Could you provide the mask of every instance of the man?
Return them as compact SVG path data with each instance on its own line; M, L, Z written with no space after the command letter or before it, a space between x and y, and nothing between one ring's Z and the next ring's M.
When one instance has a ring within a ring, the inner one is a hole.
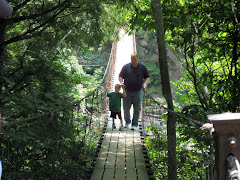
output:
M146 90L150 77L149 73L145 65L139 62L139 58L137 54L131 54L131 63L124 65L119 75L119 80L122 86L125 86L126 94L127 94L126 98L123 99L123 103L124 117L126 123L126 127L128 127L130 123L132 123L132 130L137 129L138 125L138 121L141 110L141 108L143 97L143 89L145 89ZM131 122L130 114L130 109L133 104L133 117Z

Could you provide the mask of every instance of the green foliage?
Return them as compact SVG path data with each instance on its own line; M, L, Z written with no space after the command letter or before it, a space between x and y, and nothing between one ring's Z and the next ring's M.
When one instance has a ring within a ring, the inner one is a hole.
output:
M17 178L22 179L64 179L68 178L75 179L81 179L90 178L92 166L91 163L96 153L96 145L100 135L100 131L101 127L97 120L94 126L86 126L92 120L79 114L75 114L73 119L72 111L63 111L61 114L45 118L32 123L21 124L21 126L10 130L1 136L1 147L4 150L2 155L5 159L4 164L4 173L3 175L5 179L13 179ZM15 168L11 170L10 162ZM7 151L11 148L11 152ZM17 166L13 165L17 162Z
M179 135L177 138L177 161L178 180L195 179L200 179L207 178L207 173L210 173L208 177L213 178L212 173L213 175L214 157L213 146L210 144L208 139L201 139L201 141L195 140L195 137L189 138L186 139L185 130L181 132L181 126L178 126ZM154 177L159 180L168 178L167 165L168 160L167 151L167 140L166 129L153 126L148 126L147 129L151 135L146 139L146 142L148 153L152 167L154 171ZM185 132L182 134L180 133Z
M0 47L0 85L1 89L0 98L0 102L1 112L8 117L8 121L23 117L28 117L40 113L59 108L78 99L84 94L87 89L91 89L97 86L93 82L100 81L109 56L110 48L105 49L106 43L110 44L118 30L116 29L120 22L124 23L123 18L117 16L112 12L116 10L120 12L124 5L127 1L91 1L54 1L37 1L24 3L16 1L11 2L12 7L18 7L11 16L1 22L1 35L6 35L1 38ZM99 64L98 68L85 68L79 65L78 57L84 57L88 63L86 65ZM96 51L91 53L92 49Z
M3 177L7 179L89 179L96 150L96 145L100 135L100 119L94 119L77 113L71 109L65 107L72 107L72 103L78 101L100 83L109 57L112 41L116 39L117 27L126 23L122 15L124 6L128 1L83 0L77 1L69 0L65 1L51 0L22 1L10 1L15 11L7 18L1 20L0 27L0 111L3 123L15 122L33 116L50 112L51 116L19 124L8 129L1 129L1 158L4 168ZM99 110L100 103L95 100L87 100L86 105L92 105L87 107L87 111ZM79 61L83 56L86 61L86 65L100 65L93 68L87 68ZM53 112L62 108L66 109L53 116ZM120 16L115 16L117 11ZM100 116L97 112L94 116ZM74 110L79 109L75 106Z
M139 1L134 1L134 3L131 7L131 8L127 14L131 29L142 30L150 30L154 31L155 29L154 24L153 11L151 7L151 1L141 0Z
M160 72L159 68L154 65L151 63L145 63L145 64L148 69L151 76L150 81L150 85L159 85L159 84L161 81L160 76Z
M148 126L147 129L148 132L153 134L153 137L151 138L147 138L146 141L147 148L148 152L148 156L149 156L153 171L154 171L154 175L156 178L157 179L167 179L167 168L166 170L167 164L167 143L166 132L163 130L157 127L153 126Z
M239 29L237 23L237 8L239 3L235 1L231 3L226 0L222 1L219 0L211 2L201 1L202 2L188 1L162 1L162 7L164 19L165 38L168 44L183 54L181 60L186 70L185 75L181 81L177 82L183 90L186 83L188 92L184 92L180 89L181 94L177 94L179 99L181 95L181 101L185 100L184 104L194 103L199 105L208 113L237 112L239 109L239 92L237 88L239 85L239 48L240 43L239 36ZM131 12L128 16L132 29L155 31L155 25L153 19L153 12L151 6L151 1L134 1Z
M235 63L239 61L239 39L234 38L239 32L236 26L232 11L236 8L237 2L231 4L227 1L215 1L217 2L196 3L192 2L188 2L182 12L184 14L188 14L185 18L185 26L189 23L188 27L177 26L172 31L168 31L168 40L176 47L182 51L185 57L184 59L186 71L185 76L185 81L180 81L186 85L189 92L196 92L190 94L194 95L185 99L197 100L198 104L208 113L236 112L239 108L239 99L237 87L238 87L239 71L239 63ZM184 18L182 15L178 17ZM224 15L219 12L224 12Z

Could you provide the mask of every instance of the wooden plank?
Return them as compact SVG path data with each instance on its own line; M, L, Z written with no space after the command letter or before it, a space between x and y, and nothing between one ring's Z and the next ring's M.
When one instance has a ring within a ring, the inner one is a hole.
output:
M107 146L102 146L102 147L98 155L98 159L99 157L102 158L106 158L107 154L108 156L108 151L109 147Z
M123 168L124 170L125 166L125 151L121 151L123 152L118 152L117 155L116 164L116 168Z
M118 137L114 136L112 136L110 145L108 154L106 164L106 166L104 167L109 168L114 168L115 166L117 151L117 141Z
M126 141L132 142L133 140L133 136L134 138L133 133L131 133L127 132L126 137Z
M107 129L112 129L112 127L113 121L110 119L108 120Z
M109 169L105 169L103 176L103 179L101 180L113 180L114 178L114 173L115 169L113 168Z
M111 140L110 147L109 148L109 152L111 152L116 153L117 149L117 144L118 144L116 140Z
M118 149L123 148L125 149L125 139L119 139L118 144L117 142L118 148Z
M149 178L148 179L148 174L145 166L138 166L137 170L137 174L138 180L148 180Z
M127 168L126 171L126 180L137 180L137 178L136 169L131 168Z
M117 155L116 164L116 168L123 168L124 170L125 166L125 137L123 136L125 133L122 134L121 133L119 139L118 144Z
M101 180L101 177L103 177L103 180L113 180L114 177L117 180L148 180L147 170L145 166L145 161L142 149L141 138L140 134L136 131L132 131L129 129L124 129L122 132L117 129L112 130L111 121L108 124L107 131L104 137L99 155L96 162L94 171L92 175L91 180Z
M107 168L111 168L111 169L115 167L116 155L116 153L109 153L107 159L106 163L105 164L106 169Z
M106 158L108 155L108 147L106 146L102 146L101 150L100 151L96 161L95 168L103 168L105 166Z
M104 168L95 168L93 172L90 180L101 180L104 170Z
M135 153L136 163L136 167L141 166L145 166L145 161L142 149L142 145L140 144L134 144L135 148Z
M141 143L141 137L134 137L134 143Z
M135 164L134 153L133 151L130 151L126 153L126 166L127 170L129 168L135 168Z
M112 133L112 126L111 128L109 127L108 128L107 126L106 131L105 133L110 134ZM109 126L109 124L107 125Z
M115 180L125 180L125 175L126 177L125 172L125 168L116 168L115 176Z
M126 142L126 149L127 153L129 151L134 151L134 148L133 143Z
M111 134L106 134L108 135L105 135L103 140L102 143L102 147L104 145L105 146L109 146L109 145Z
M133 142L126 141L126 167L127 169L131 168L135 168L134 149Z
M104 158L99 158L98 160L97 158L95 165L95 169L98 168L104 168L106 160L105 158L103 159Z
M133 134L134 140L136 138L140 138L141 136L140 137L140 132L136 132Z

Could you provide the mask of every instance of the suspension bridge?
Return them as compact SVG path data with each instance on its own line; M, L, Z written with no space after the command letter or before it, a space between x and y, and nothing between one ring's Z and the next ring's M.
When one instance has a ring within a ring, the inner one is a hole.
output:
M139 122L139 126L137 130L132 130L128 128L119 131L120 123L118 119L116 121L116 129L112 129L112 121L109 117L107 92L112 91L115 84L118 83L118 75L120 70L123 65L130 62L130 57L131 53L136 51L135 36L126 34L121 30L119 42L113 43L111 52L104 76L100 85L88 93L79 101L73 102L69 105L58 109L54 109L49 112L22 119L11 119L6 122L7 117L0 117L0 132L1 136L0 157L0 176L2 180L29 179L62 179L107 180L141 180L154 179L152 170L145 145L146 131L147 126L156 126L160 129L162 137L157 137L162 143L162 138L167 136L166 127L167 121L162 119L162 112L171 110L164 107L152 97L149 93L145 93L142 106L142 112ZM198 164L192 165L188 175L193 179L214 180L214 151L206 152L203 149L201 153L202 159ZM77 133L72 138L68 133L59 135L57 126L65 125L63 121L69 121L68 126L62 129L74 128ZM202 126L198 121L188 118L176 113L178 117L183 118L190 124ZM234 165L231 168L232 177L240 176ZM163 148L165 149L159 156L167 157L167 148ZM230 162L236 161L236 157L231 155L227 160ZM184 154L181 161L187 162ZM230 141L236 144L236 138ZM233 123L239 118L233 118ZM236 147L233 143L232 148Z
M110 180L114 179L119 180L126 180L124 179L133 180L145 180L149 179L148 172L145 162L145 158L144 156L142 142L139 130L132 131L131 129L127 128L119 131L120 123L121 122L117 121L117 128L115 129L112 128L112 122L109 118L106 124L106 130L104 138L101 144L101 149L97 158L95 168L91 177L91 180L99 180L101 179L106 180ZM118 80L118 75L123 65L129 63L131 55L135 50L134 36L130 36L121 31L120 36L120 41L118 41L116 48L116 57L115 64L113 72L112 81L111 91L114 91L114 85L120 82Z

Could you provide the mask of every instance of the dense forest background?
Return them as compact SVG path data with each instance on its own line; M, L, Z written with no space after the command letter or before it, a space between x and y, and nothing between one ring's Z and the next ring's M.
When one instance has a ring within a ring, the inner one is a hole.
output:
M127 31L135 30L137 34L148 32L150 39L156 39L152 2L144 0L117 0L113 1L101 0L35 0L8 0L13 9L12 15L0 19L0 104L1 120L3 124L49 112L62 108L81 98L100 83L111 51L112 42L116 41L119 28L124 26ZM207 122L206 115L227 112L238 112L240 107L239 88L240 64L239 60L240 54L240 23L240 0L234 0L192 1L178 0L171 1L161 0L162 5L166 44L178 52L183 74L180 79L172 82L175 110L201 122ZM15 126L9 129L1 129L1 159L3 163L5 158L16 159L20 157L28 157L22 166L21 172L28 172L29 179L32 175L44 178L64 176L79 179L83 178L85 171L89 172L91 168L90 155L94 150L96 143L81 139L81 135L86 129L76 128L76 124L65 119L72 116L70 112L65 112L65 117L47 117L43 123L30 124L26 122L19 126ZM188 175L197 179L201 178L198 173L192 175L189 170L193 163L200 165L193 167L201 169L203 151L206 158L213 150L213 144L211 140L202 138L202 132L181 118L177 119L178 141L184 144L191 144L192 152L182 146L178 147L178 179L188 179ZM158 138L149 141L149 149L157 178L164 179L167 175L164 168L166 161L165 157L159 155L159 152L164 151L166 146L157 146L161 144L166 145L166 139L160 139L162 131L156 127L150 129ZM161 80L159 75L159 66L150 59L144 59L152 75L149 88L154 87L152 92L156 94L156 87L161 88ZM14 177L13 165L9 165L7 171L9 177ZM79 159L69 155L76 151L85 155ZM47 140L43 138L41 129L49 133ZM196 161L189 161L184 158L187 155ZM79 121L85 122L85 117L80 117ZM92 137L99 136L99 132L90 136ZM26 177L25 173L21 173L20 178ZM61 160L56 160L61 155ZM79 164L84 168L79 169ZM4 152L10 152L7 156ZM39 167L44 167L39 171Z

